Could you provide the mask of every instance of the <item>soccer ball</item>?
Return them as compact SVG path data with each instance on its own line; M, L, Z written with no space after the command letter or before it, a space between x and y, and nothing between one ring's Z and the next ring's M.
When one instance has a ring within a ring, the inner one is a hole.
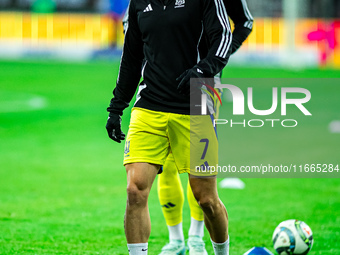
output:
M312 232L311 229L305 222L293 219L287 220L282 222L278 225L274 231L272 239L273 243L275 249L279 255L294 255L292 254L306 255L310 250L312 248L313 242Z

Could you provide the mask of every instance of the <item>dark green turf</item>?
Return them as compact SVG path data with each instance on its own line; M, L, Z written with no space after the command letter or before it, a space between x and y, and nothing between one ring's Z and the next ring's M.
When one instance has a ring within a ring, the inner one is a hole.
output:
M108 139L105 128L107 116L106 110L118 71L118 62L73 63L32 61L0 61L0 96L5 94L9 98L0 98L0 103L16 96L32 94L44 97L47 101L47 107L37 111L0 112L0 254L127 254L123 225L125 205L125 171L122 165L124 144L117 144ZM247 187L243 190L220 189L219 193L228 210L230 219L231 254L240 255L253 246L265 246L272 251L271 236L277 224L281 221L292 218L298 218L307 222L314 232L315 244L310 254L340 254L340 184L339 179L243 179ZM235 162L258 163L262 162L285 163L320 161L339 163L340 134L329 134L327 127L331 119L340 119L339 97L340 93L339 83L326 86L314 84L309 87L312 93L312 99L308 106L313 115L312 119L306 119L297 112L291 114L302 122L297 131L264 128L260 129L229 129L225 133L228 157ZM340 72L335 70L292 70L245 68L229 68L224 73L224 77L240 77L303 78L340 78ZM149 243L151 255L158 253L167 240L167 230L154 187L151 192L149 205L152 223L152 231ZM259 94L259 108L267 106L268 87L272 87L272 81L255 87L264 92ZM189 209L185 203L184 228L187 234L189 219ZM123 116L123 130L127 131L129 115L128 109ZM213 253L206 231L208 253ZM186 176L182 180L186 185Z

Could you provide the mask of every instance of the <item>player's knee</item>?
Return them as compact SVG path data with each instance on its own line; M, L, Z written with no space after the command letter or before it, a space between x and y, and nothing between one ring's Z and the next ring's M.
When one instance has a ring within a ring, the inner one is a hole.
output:
M129 206L143 206L147 204L148 194L148 193L147 189L143 189L139 187L135 184L129 184L127 187L127 202Z
M209 209L213 208L213 203L212 199L208 198L200 198L202 199L198 199L198 203L202 209Z
M219 205L216 204L216 200L213 199L209 197L205 196L206 197L202 197L197 200L200 206L205 214L211 217L214 217L216 210L215 208Z

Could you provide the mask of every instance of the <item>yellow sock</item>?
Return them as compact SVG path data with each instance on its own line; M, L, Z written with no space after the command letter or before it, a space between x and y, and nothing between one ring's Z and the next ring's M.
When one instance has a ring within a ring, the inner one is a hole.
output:
M158 178L158 195L164 217L168 226L173 226L177 225L182 222L182 215L184 200L184 194L180 179L172 154L170 154L165 163L163 167L163 173L160 174Z

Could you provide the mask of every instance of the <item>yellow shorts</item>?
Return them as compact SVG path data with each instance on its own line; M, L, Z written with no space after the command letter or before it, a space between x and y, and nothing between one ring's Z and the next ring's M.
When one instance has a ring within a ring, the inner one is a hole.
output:
M163 165L171 151L179 173L187 172L193 174L200 166L204 166L208 164L217 164L218 155L217 150L218 145L216 136L212 121L210 116L194 116L156 111L136 107L132 109L130 124L125 144L124 159L124 164L141 162L159 165ZM210 175L206 171L202 175Z

